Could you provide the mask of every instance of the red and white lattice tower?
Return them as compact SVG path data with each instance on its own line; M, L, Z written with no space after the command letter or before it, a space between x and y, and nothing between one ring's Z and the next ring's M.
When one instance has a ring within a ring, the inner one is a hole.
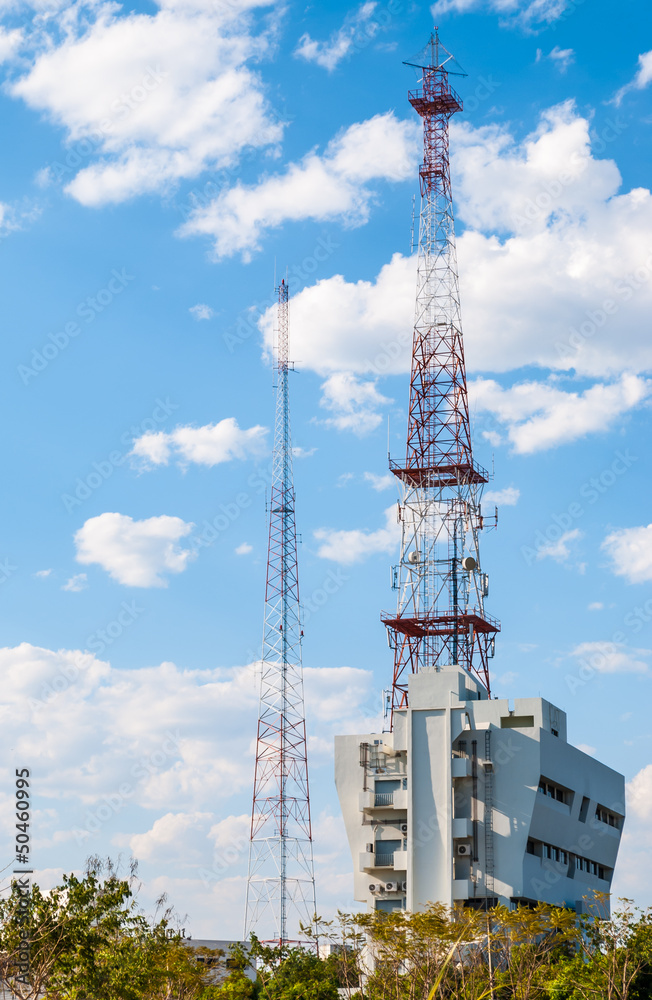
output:
M276 412L272 478L261 683L245 920L245 939L252 932L282 948L298 938L300 922L310 924L316 912L304 702L295 510L288 388L288 374L291 368L288 359L289 320L288 286L283 280L278 289L278 318L276 370Z
M449 159L449 118L463 106L450 84L449 74L464 75L450 53L440 44L437 28L422 53L408 64L422 71L418 89L409 93L409 101L423 119L424 161L420 168L421 202L415 324L414 328L406 456L404 463L390 462L390 468L403 484L399 510L402 532L400 565L395 569L395 586L398 590L398 612L382 615L395 656L391 711L407 707L408 675L424 668L458 664L478 676L489 693L490 687L488 663L500 625L483 610L489 584L480 563L479 532L483 525L480 501L487 473L473 461L460 308Z

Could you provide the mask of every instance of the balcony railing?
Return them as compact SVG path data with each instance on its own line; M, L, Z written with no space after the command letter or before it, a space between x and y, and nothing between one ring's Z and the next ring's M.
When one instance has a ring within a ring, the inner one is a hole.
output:
M390 806L393 804L393 800L394 792L376 792L374 799L374 805L378 807L379 806Z
M375 853L375 867L393 867L394 861L394 852L387 854Z

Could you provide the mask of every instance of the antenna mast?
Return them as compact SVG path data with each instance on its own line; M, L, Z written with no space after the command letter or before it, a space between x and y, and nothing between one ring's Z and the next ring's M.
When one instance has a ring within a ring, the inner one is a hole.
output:
M245 940L252 931L283 949L299 936L299 922L311 923L316 911L304 703L296 529L288 386L289 328L288 284L283 279L278 287L278 323L276 369L276 409L265 608L260 699L245 918Z
M391 712L408 706L408 675L422 669L457 664L476 674L490 694L489 661L500 624L484 612L484 599L488 592L488 578L480 569L479 532L483 526L480 500L488 474L473 461L461 319L450 173L448 121L463 105L449 82L449 75L466 75L442 44L436 28L424 50L408 64L421 70L420 86L407 97L423 120L424 160L420 168L421 201L415 323L414 328L406 457L404 463L390 462L390 469L402 482L403 494L399 509L402 532L400 563L395 576L398 599L397 612L382 615L395 656Z

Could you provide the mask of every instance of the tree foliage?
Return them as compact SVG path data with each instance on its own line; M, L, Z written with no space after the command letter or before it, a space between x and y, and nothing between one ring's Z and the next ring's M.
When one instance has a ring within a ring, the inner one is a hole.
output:
M594 899L593 912L580 917L570 910L544 905L511 909L500 906L486 912L462 907L451 910L437 903L414 915L401 911L338 915L335 921L316 920L312 927L301 929L313 946L280 949L264 945L253 936L248 954L240 945L232 946L230 954L193 948L171 929L172 915L161 899L155 917L147 918L137 905L135 872L123 879L113 867L93 860L84 876L66 875L61 884L46 893L35 884L28 896L17 882L0 902L0 987L19 1000L338 1000L563 1000L652 1000L652 909L638 911L628 900L609 920L597 914L605 899ZM247 973L253 959L257 967L255 982ZM29 970L25 964L26 946L29 952Z
M133 892L135 877L121 878L111 866L103 866L94 859L85 876L67 875L59 886L46 893L35 884L27 897L17 882L12 883L9 897L0 901L0 982L9 995L26 1000L39 997L48 1000L169 1000L199 1000L209 981L206 966L169 926L169 911L151 922L139 911ZM28 970L25 966L25 940L29 951Z

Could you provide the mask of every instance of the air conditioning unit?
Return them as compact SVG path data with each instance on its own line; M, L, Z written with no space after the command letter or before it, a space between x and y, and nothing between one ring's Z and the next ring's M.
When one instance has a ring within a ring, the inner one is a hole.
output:
M394 892L398 891L398 883L394 882L387 882L385 885L385 890L388 892Z
M373 854L374 852L374 844L372 843L367 843L366 846L366 852L369 853Z
M400 827L401 831L403 834L407 834L408 830L408 825L407 823L403 823Z
M466 856L470 857L472 852L471 851L471 845L463 843L459 843L456 848L458 856Z
M407 881L403 881L398 884L399 886L399 891L406 892L407 890Z
M368 888L370 893L374 893L378 892L380 888L378 884L372 883L368 885Z

